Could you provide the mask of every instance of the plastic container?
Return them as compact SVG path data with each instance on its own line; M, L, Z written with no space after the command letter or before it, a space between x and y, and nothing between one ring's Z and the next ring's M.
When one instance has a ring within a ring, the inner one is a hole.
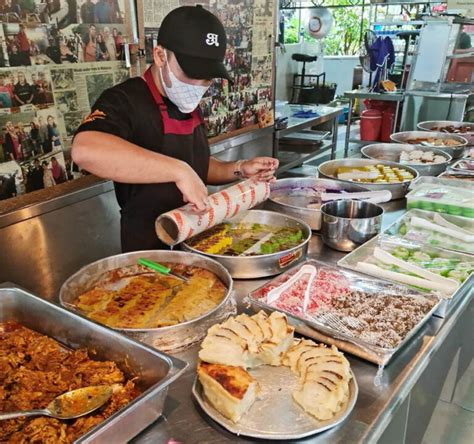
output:
M417 187L406 196L407 200L407 209L413 209L415 208L425 210L432 211L471 218L474 218L474 192L465 189L447 185L424 184Z
M391 142L390 136L392 133L393 128L394 130L394 123L395 113L392 109L387 109L383 111L382 116L381 130L381 134L380 138L382 142Z
M367 109L361 112L360 131L360 139L366 141L379 141L380 137L382 122L382 113L380 110L372 109Z

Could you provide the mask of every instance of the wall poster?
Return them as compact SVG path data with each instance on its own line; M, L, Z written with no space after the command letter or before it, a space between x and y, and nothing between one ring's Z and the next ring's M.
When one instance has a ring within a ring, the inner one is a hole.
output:
M144 42L147 64L152 62L151 49L155 46L161 20L170 11L179 6L199 4L212 12L222 21L227 33L228 45L224 63L235 81L233 85L226 80L215 80L203 99L201 105L208 129L209 138L218 136L230 137L239 132L265 126L273 125L272 94L274 23L275 0L207 0L203 1L169 0L139 0L138 9L143 11L143 15L139 19L140 34L144 37Z
M103 90L128 78L130 74L123 61L124 44L133 40L132 23L135 19L130 0L0 0L0 200L55 185L81 174L71 170L67 155L75 129L89 112L91 106Z

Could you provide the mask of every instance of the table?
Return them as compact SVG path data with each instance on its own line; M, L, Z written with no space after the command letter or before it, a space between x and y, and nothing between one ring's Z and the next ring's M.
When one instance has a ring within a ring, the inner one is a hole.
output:
M452 360L450 353L472 327L470 322L474 309L472 288L469 294L457 301L445 319L433 317L424 325L413 339L383 371L375 365L351 356L347 354L359 386L359 397L353 412L345 422L331 430L296 442L301 443L351 443L384 442L410 443L422 441L416 434L423 436L424 425L431 415L426 405L431 396L437 400L436 386L441 386L440 378L445 378ZM164 415L131 442L136 443L165 443L173 439L186 444L199 443L218 444L236 442L256 442L256 440L233 435L205 416L192 398L191 387L195 378L196 361L199 345L175 355L191 364L186 373L170 387L169 394L165 404ZM343 254L325 247L318 235L314 234L309 245L309 257L334 264ZM246 310L242 300L250 291L264 284L269 279L235 280L235 294L240 311ZM384 204L386 211L383 226L387 226L404 213L405 199ZM467 340L467 349L462 352L472 355L472 341ZM411 396L412 392L417 393L421 390L422 396ZM413 418L407 412L415 412L417 416Z
M334 159L337 146L338 130L338 118L343 112L343 107L331 107L323 105L296 105L283 102L276 104L276 116L283 118L287 117L288 121L286 128L275 129L274 136L274 149L273 156L280 159L280 166L278 170L279 174L313 159L313 158L322 153L330 150L331 155L331 159ZM322 145L313 151L306 153L294 152L292 158L287 161L282 160L282 156L280 152L280 143L283 138L290 135L303 139L308 138L317 133L306 130L325 123L328 123L331 127L331 140L323 140ZM294 117L293 114L298 111L312 111L318 114L313 117L303 118Z
M366 145L380 142L378 141L363 141L359 139L350 138L350 131L353 112L354 102L357 99L364 100L362 99L378 100L383 101L396 102L396 108L392 132L395 132L395 130L398 118L400 105L405 96L403 92L397 93L378 93L360 90L355 90L351 91L344 92L344 97L349 99L349 106L345 138L344 153L344 159L348 156L349 143L356 143L359 145Z

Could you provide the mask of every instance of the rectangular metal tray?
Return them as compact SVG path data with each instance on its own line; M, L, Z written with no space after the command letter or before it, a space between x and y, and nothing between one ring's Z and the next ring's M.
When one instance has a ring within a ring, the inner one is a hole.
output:
M329 269L335 269L342 274L355 285L365 285L373 291L375 287L384 288L395 292L424 295L405 286L374 278L358 273L341 269L315 260L307 260L291 269L257 289L249 293L247 300L255 311L263 310L267 312L281 311L286 314L291 324L298 333L330 345L334 345L341 350L373 363L383 366L388 364L399 350L413 338L419 330L437 310L438 302L394 349L387 349L370 344L362 340L358 340L330 327L311 319L304 318L284 310L278 309L255 297L263 288L289 274L294 270L308 264Z
M364 244L337 262L339 266L352 270L357 271L356 266L357 263L364 260L371 255L376 245L382 242L387 242L391 243L395 246L404 245L410 245L422 248L425 251L435 250L436 254L442 257L458 257L465 261L474 261L473 256L471 255L458 252L445 250L405 240L397 237L380 234ZM438 308L433 315L443 318L447 316L453 306L466 294L470 291L474 282L474 272L453 294L451 298L442 300Z
M9 283L0 284L0 322L15 321L30 329L54 339L70 349L85 348L89 351L89 356L93 359L114 361L127 377L137 377L136 384L142 393L133 401L75 441L76 444L126 442L160 417L169 385L183 373L188 364L176 358L169 356L76 314L53 303L40 298Z
M411 240L403 238L398 234L401 226L409 217L417 216L431 221L431 216L437 213L430 211L418 209L410 209L384 230L383 229L382 234L407 240L411 242ZM443 213L442 217L451 222L461 227L467 229L473 226L473 221L471 219L460 216L456 216ZM435 247L437 248L450 251L455 251L464 254L472 254L465 251L459 250L452 248L447 248L439 245ZM430 244L426 244L430 246L434 246Z

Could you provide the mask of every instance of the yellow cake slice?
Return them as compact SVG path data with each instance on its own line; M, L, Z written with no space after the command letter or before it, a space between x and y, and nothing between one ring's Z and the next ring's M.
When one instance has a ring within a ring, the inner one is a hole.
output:
M257 398L260 389L255 379L241 367L212 364L201 362L198 366L198 377L207 399L214 408L225 417L236 422L248 411Z

